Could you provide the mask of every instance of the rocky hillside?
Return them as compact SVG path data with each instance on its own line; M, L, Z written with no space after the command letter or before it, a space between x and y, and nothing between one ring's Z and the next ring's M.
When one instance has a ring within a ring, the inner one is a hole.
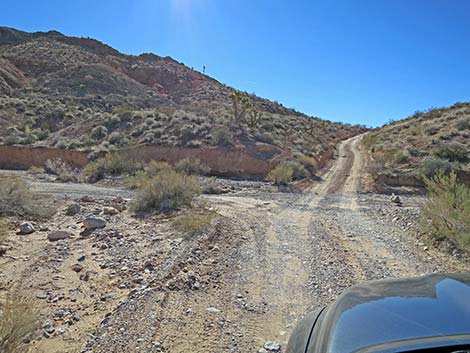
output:
M317 158L339 140L362 131L361 127L334 123L307 116L276 103L247 93L236 92L212 78L191 69L169 57L160 57L154 54L126 55L94 39L69 37L55 31L31 33L0 27L0 141L8 145L50 146L65 149L95 151L119 149L134 145L179 146L183 147L234 146L250 147L262 143L275 146L291 154Z
M456 171L460 178L467 182L470 169L470 103L458 103L450 107L435 109L431 109L425 112L417 112L412 116L402 120L388 124L370 133L364 141L371 154L370 172L377 178L384 180L420 184L423 176L432 176L438 168Z

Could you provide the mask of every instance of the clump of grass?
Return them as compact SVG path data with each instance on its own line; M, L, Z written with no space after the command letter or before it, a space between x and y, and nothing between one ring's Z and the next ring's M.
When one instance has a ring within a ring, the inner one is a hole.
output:
M132 209L137 212L141 211L150 212L170 212L192 204L190 203L201 193L201 189L197 179L192 176L182 174L169 170L164 170L153 176L148 176L141 179L138 186L138 193L132 205Z
M184 173L190 175L206 175L210 173L210 168L206 165L202 163L200 159L186 158L185 158L181 160L176 164L175 168L177 172Z
M311 177L311 175L304 165L303 165L299 162L294 160L291 160L281 163L285 166L292 169L293 171L293 175L292 173L293 180L299 180Z
M425 225L429 227L431 234L436 238L440 240L447 239L454 243L458 248L468 250L470 249L470 187L458 182L456 174L453 172L447 174L442 170L438 170L433 178L424 178L428 192L428 199L422 209L423 218Z
M280 186L285 186L292 182L293 180L294 171L290 166L283 164L279 164L269 172L268 177L267 175L268 180L271 180L275 185Z
M39 316L37 311L32 305L31 301L25 297L20 295L13 295L8 297L4 303L0 304L0 352L11 353L21 353L29 351L27 342L39 327Z
M190 212L179 217L173 222L174 227L180 232L185 234L187 236L193 236L202 231L206 229L211 223L215 216L215 212L208 211L202 212L198 212L190 211Z
M0 177L0 216L26 216L38 218L46 218L52 216L54 209L45 205L30 189L28 185L21 179L16 177Z

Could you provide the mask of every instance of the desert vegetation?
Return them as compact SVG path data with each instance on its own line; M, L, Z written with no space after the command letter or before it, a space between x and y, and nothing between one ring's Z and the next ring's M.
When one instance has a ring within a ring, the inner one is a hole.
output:
M446 173L443 169L438 169L433 177L425 178L425 181L428 193L428 198L422 209L423 219L423 224L433 237L438 240L446 240L451 242L457 247L462 250L470 250L470 187L458 182L455 172Z
M369 166L372 176L383 174L413 177L424 184L424 177L432 177L439 168L448 172L453 171L459 176L470 172L470 131L469 127L470 115L470 103L459 103L447 108L431 109L425 112L417 112L407 119L392 122L379 129L368 134L363 141L370 153L371 159Z
M34 308L31 300L21 294L15 293L15 295L8 296L5 301L0 302L0 352L5 353L25 353L29 351L28 342L34 333L39 327L39 317L38 313Z
M192 210L176 218L173 224L176 229L185 235L190 237L195 235L200 232L204 230L209 226L216 215L215 212L204 209L198 211Z

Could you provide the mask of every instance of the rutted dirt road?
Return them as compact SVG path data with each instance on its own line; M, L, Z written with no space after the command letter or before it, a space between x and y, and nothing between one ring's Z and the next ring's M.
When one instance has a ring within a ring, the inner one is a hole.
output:
M67 288L76 300L69 303L66 296L63 303L50 300L56 310L63 310L64 305L73 312L80 312L85 319L62 335L36 343L37 351L57 352L82 350L86 352L256 352L269 340L279 342L283 348L296 321L309 311L329 303L348 286L367 279L408 276L437 271L454 271L469 270L467 264L427 248L410 234L417 223L409 220L416 217L419 202L412 197L403 197L404 207L397 207L385 196L359 193L364 161L359 136L343 142L340 146L337 159L314 187L302 193L275 193L260 191L233 194L205 196L207 203L222 215L206 233L189 239L178 238L167 221L137 220L124 211L118 218L109 218L109 229L74 243L37 249L28 243L22 243L18 252L27 251L28 262L10 264L13 275L0 280L0 290L14 282L13 276L26 280L36 270L36 279L48 276L46 263L56 274L66 272L62 283L53 278L54 287L47 300ZM90 280L83 284L69 269L79 253L85 256L84 271L90 272ZM72 197L86 192L102 198L101 204L108 204L109 189L97 188L90 190L71 185L65 189L78 191ZM39 296L48 285L46 280L35 286L33 281L26 286ZM44 250L52 257L60 256L60 261L47 259ZM40 183L32 185L40 192L43 187ZM91 213L97 207L85 205ZM44 243L39 237L33 241Z
M210 279L201 291L172 291L164 293L161 289L152 289L132 299L132 304L124 304L101 330L92 347L102 353L117 340L111 339L115 327L134 317L144 317L142 327L152 325L147 317L154 314L159 326L153 331L134 330L127 326L123 332L133 331L126 339L140 335L141 339L139 346L144 351L159 351L151 342L164 343L167 350L173 352L256 352L268 340L277 341L284 347L295 322L308 311L328 303L349 286L362 280L396 276L406 276L435 271L461 270L466 266L423 250L417 242L409 241L403 228L382 216L369 212L368 197L363 200L358 194L363 165L359 136L346 141L340 146L337 160L325 174L322 181L309 191L301 194L257 194L249 196L212 196L207 199L225 218L224 226L212 240L214 247L200 257L199 267L210 265L210 269L197 271L198 265L191 262L182 264L183 272L186 266L199 273L210 272ZM121 342L113 347L124 352L129 346ZM190 248L189 258L194 254L195 247ZM387 207L395 207L385 198Z

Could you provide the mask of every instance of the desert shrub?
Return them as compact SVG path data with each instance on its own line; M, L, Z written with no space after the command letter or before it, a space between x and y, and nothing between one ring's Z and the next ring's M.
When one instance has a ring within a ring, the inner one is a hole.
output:
M143 164L137 154L132 152L112 152L103 157L89 163L87 165L84 169L82 174L86 180L93 182L97 181L109 175L133 174L138 170L143 169Z
M440 128L441 127L437 126L431 125L433 126L427 126L429 127L425 128L425 133L429 135L434 135L438 133L440 129Z
M406 163L409 159L409 155L405 152L400 151L396 153L394 159L395 159L395 163L400 164Z
M185 158L181 160L175 165L175 169L177 172L184 173L190 175L194 174L199 175L206 175L210 173L210 168L206 165L202 163L200 159L189 158Z
M0 177L0 216L25 216L42 218L43 217L49 217L54 213L54 209L45 204L32 192L28 186L22 179L15 177Z
M257 134L254 136L257 141L269 144L273 144L274 143L274 139L272 135L273 134L267 133L263 133L261 134Z
M456 124L456 128L461 131L464 130L469 130L470 128L470 118L468 117L464 118L462 118L457 121Z
M5 218L4 217L0 217L0 245L2 245L6 242L8 234L8 224ZM1 252L3 250L0 250L0 256L2 255Z
M47 173L53 174L57 176L57 180L64 182L77 182L81 181L81 172L61 159L57 158L58 159L50 159L46 161L45 165L45 169Z
M432 235L439 239L448 239L461 249L470 249L470 188L467 186L458 182L456 174L452 172L448 174L441 170L438 170L433 178L424 178L428 192L428 198L422 209L423 219L425 223L430 229Z
M113 132L108 136L108 140L111 144L116 145L116 144L119 145L123 144L123 141L124 137L121 133L117 132Z
M293 179L294 170L290 167L283 164L279 164L269 172L268 177L267 175L268 180L270 180L276 185L280 186L287 185L294 180Z
M197 213L193 211L179 217L175 220L173 224L176 229L181 232L188 236L193 236L198 233L206 229L211 223L215 216L215 212L201 212Z
M145 165L144 168L145 173L150 176L157 174L162 171L167 170L173 170L174 168L173 166L168 163L164 161L156 161L154 160Z
M61 138L55 143L55 147L59 148L60 149L66 149L68 145L68 142L66 138Z
M438 169L445 171L446 173L450 172L453 168L452 169L452 164L447 160L446 159L434 158L427 158L423 161L421 169L421 174L426 177L430 177L434 176Z
M185 126L181 128L180 133L180 137L181 141L183 144L187 144L189 142L195 137L194 128L190 126Z
M147 211L164 212L173 211L185 206L189 206L196 196L200 194L201 190L197 179L192 176L178 173L174 171L162 171L156 175L141 180L135 200L132 205L133 211Z
M111 129L115 127L121 123L121 118L117 115L113 115L104 121L104 126L105 124L106 128Z
M470 152L468 148L464 145L458 142L450 142L439 147L435 154L438 157L450 160L450 161L467 162L469 159Z
M108 132L108 130L105 126L99 125L101 126L97 126L91 130L91 137L96 140L101 139L107 136Z
M304 165L303 165L299 162L294 160L290 160L290 161L283 162L282 165L292 169L293 170L293 174L292 176L294 180L299 180L307 178L311 176L311 175Z
M11 353L25 353L29 351L27 343L33 334L39 327L39 316L37 311L32 305L31 301L25 297L17 294L8 297L5 302L0 304L0 352Z
M305 167L305 169L309 172L310 176L315 175L316 172L318 168L318 164L316 160L315 159L302 154L303 155L298 156L297 159L301 165Z
M29 173L34 175L38 174L42 174L45 173L45 169L41 167L35 166L31 166L28 170Z
M232 137L230 131L226 128L219 128L214 131L212 135L213 141L213 145L229 145L233 144Z
M4 140L4 144L7 145L12 145L19 144L21 140L18 136L12 135L8 135Z

